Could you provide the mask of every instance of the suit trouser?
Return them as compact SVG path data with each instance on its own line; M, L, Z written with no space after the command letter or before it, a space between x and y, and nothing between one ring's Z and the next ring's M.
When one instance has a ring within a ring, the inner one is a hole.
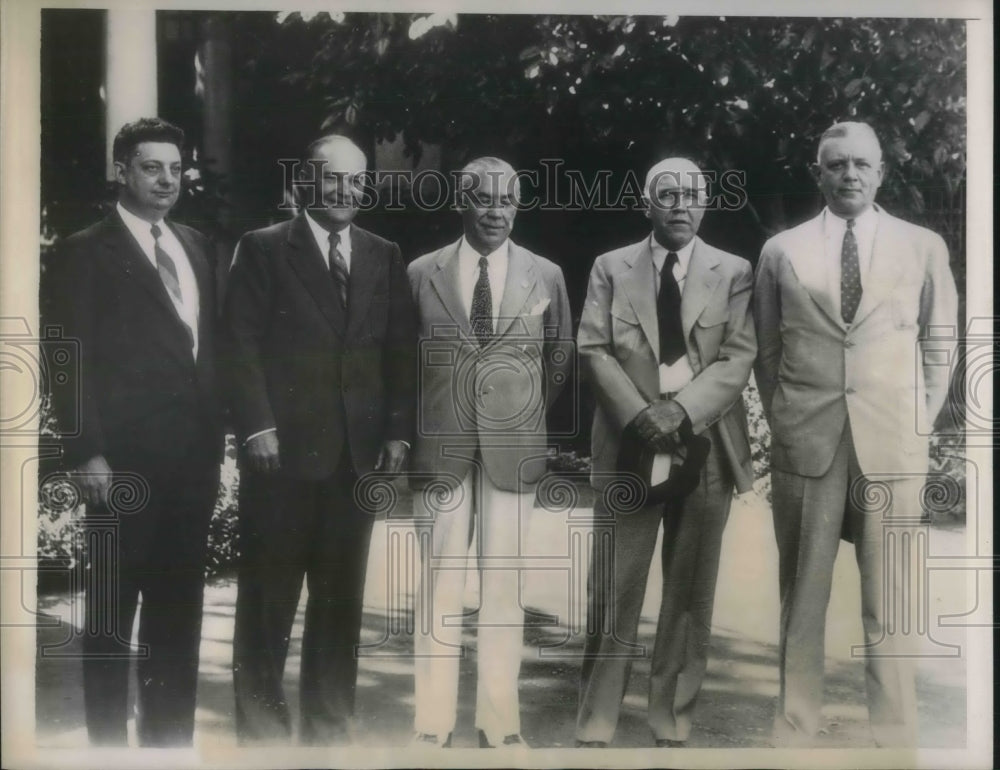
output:
M373 517L357 508L352 491L356 479L347 451L334 475L315 481L243 471L240 492L240 560L233 659L237 737L241 743L290 741L292 730L289 708L282 683L292 628L305 576L308 594L301 650L300 691L301 722L300 741L309 745L349 740L354 705L357 669L356 649L362 620L364 585Z
M845 516L847 516L861 578L862 617L866 643L871 651L866 657L866 684L870 721L876 742L883 746L915 745L916 703L913 668L906 658L892 656L894 652L905 652L901 636L886 634L887 606L901 607L902 563L896 559L887 580L885 569L885 538L891 527L885 526L892 517L907 517L919 512L918 499L922 476L884 481L885 486L864 488L866 480L859 467L849 424L846 425L830 469L822 477L805 477L777 470L772 471L774 524L779 553L779 581L781 597L780 656L780 690L773 732L777 744L794 742L814 736L820 726L825 648L825 623L834 566Z
M663 586L652 657L648 696L648 722L656 739L686 740L690 732L692 715L706 668L715 591L722 537L731 505L733 482L714 440L703 471L699 485L682 503L646 507L629 515L607 510L602 495L598 495L594 518L595 538L588 583L588 620L576 731L578 741L612 741L634 659L648 654L644 645L636 645L638 625L658 529L663 522L662 566ZM609 532L610 545L601 532Z
M470 471L455 492L458 505L436 506L433 495L414 493L415 524L421 548L421 584L415 600L415 731L439 736L442 742L454 728L457 715L459 661L462 656L463 596L467 573L470 519L474 514L480 575L480 600L477 629L477 699L475 725L486 733L492 745L499 745L505 736L520 733L518 681L522 653L524 612L520 600L522 553L536 493L505 492L495 486L482 466Z
M214 456L204 457L205 452L193 451L173 468L157 464L153 470L137 471L136 500L118 499L114 490L108 507L88 512L84 531L88 544L88 568L85 575L84 695L88 735L95 745L127 745L127 704L131 635L140 595L143 602L139 614L137 665L136 730L142 746L190 746L193 737L208 528L218 490L219 465ZM148 484L148 502L132 513L145 493L144 484ZM109 457L113 472L125 469L123 463ZM124 491L131 482L118 481ZM121 511L119 506L127 506L130 512Z

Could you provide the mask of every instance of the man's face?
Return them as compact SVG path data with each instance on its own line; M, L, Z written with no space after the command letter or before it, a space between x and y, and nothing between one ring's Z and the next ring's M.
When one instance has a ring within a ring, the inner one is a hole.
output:
M126 209L147 221L156 222L163 218L176 203L180 192L182 167L179 148L175 144L167 142L141 142L125 162L116 161L114 165L119 189L119 200Z
M696 165L684 159L668 159L653 167L647 176L647 201L646 216L650 220L656 241L673 252L682 248L692 240L698 231L705 212L706 192L704 175Z
M366 159L362 151L349 140L337 138L319 145L313 151L310 164L306 164L303 174L308 178L319 178L320 182L315 188L313 202L308 207L309 214L322 226L331 230L339 230L351 223L358 212L358 207L364 193L364 183L366 168Z
M883 166L880 149L876 140L866 133L855 131L846 136L827 139L820 147L819 161L812 169L818 185L831 211L844 218L853 218L862 213L872 205L883 176Z
M460 204L465 237L473 248L483 256L496 250L510 236L517 209L515 176L511 168L489 168L477 174L475 185L468 190Z

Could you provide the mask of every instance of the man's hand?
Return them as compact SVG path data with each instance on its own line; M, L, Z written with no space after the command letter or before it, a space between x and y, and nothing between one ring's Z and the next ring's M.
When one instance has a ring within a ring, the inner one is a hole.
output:
M112 475L111 469L103 455L97 455L79 466L69 474L79 492L81 501L89 506L106 506Z
M397 475L405 470L408 451L408 448L404 441L397 440L390 440L385 442L380 450L375 466L375 470L384 472L390 475Z
M676 447L679 442L678 438L675 434L688 416L682 406L675 401L655 401L637 415L633 423L640 438L655 448L668 451Z
M253 437L246 442L246 453L251 469L258 472L267 473L275 472L280 469L279 446L277 432L273 430Z

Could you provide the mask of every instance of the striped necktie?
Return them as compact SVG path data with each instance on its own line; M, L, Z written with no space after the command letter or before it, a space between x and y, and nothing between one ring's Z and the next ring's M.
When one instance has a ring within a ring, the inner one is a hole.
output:
M175 262L160 244L159 239L162 234L162 229L154 223L151 227L151 233L154 239L154 254L156 262L157 271L162 282L174 301L178 304L183 305L183 297ZM194 348L194 332L181 317L184 328L187 333L191 347Z
M342 307L346 312L348 304L349 282L349 271L345 260L339 249L340 241L340 233L332 232L329 236L329 267Z

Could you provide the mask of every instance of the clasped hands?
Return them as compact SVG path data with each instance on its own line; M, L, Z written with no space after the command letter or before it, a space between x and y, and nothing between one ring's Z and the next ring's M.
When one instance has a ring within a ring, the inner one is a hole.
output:
M652 448L658 451L668 452L677 449L682 443L678 431L687 418L687 413L681 405L673 400L659 400L650 404L634 418L632 424L638 436Z
M269 473L279 470L281 466L280 459L279 443L276 431L272 430L253 437L246 442L246 455L250 468L258 472ZM384 442L379 452L374 469L393 476L405 471L408 450L406 443L399 440L389 440Z

